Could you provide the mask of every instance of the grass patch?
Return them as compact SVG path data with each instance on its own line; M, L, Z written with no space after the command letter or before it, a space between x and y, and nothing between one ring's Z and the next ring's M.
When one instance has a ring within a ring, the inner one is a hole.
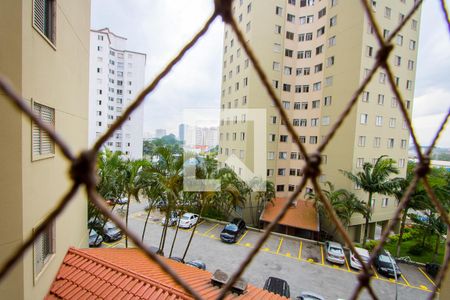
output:
M403 241L401 246L400 257L409 256L412 261L424 263L428 263L432 262L433 255L435 242L436 237L433 237L428 240L428 243L430 250L425 250L419 255L410 254L410 250L416 246L417 244L422 242L416 239L412 239L407 241ZM437 263L442 264L443 262L445 250L445 243L441 242L436 260ZM390 241L383 247L388 250L394 256L396 252L396 246L397 242Z

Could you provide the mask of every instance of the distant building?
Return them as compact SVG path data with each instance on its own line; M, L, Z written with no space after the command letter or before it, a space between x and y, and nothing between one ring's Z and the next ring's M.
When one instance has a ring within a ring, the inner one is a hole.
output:
M155 133L155 137L158 138L160 138L166 135L167 135L167 133L166 129L156 129Z
M179 126L180 131L179 132L180 135L183 135L183 141L185 146L189 149L194 149L208 150L218 145L218 127L201 127L183 124Z
M185 131L186 125L184 124L180 124L179 127L179 132L178 137L181 142L184 142L185 140Z
M98 137L108 129L113 122L119 118L144 85L146 54L131 51L126 48L127 39L113 33L107 27L99 30L91 30L90 55L89 131L89 145L93 144ZM143 144L143 107L140 106L103 146L114 151L120 151L127 156L134 159L142 158Z
M86 50L89 44L90 1L50 0L31 1L1 0L0 5L0 60L0 73L11 82L16 91L25 101L25 105L35 113L40 120L55 129L75 154L87 148L88 132L89 54ZM0 188L2 195L0 202L0 257L2 268L6 261L29 237L68 191L72 183L67 174L69 163L46 132L41 129L7 99L4 93L0 91L0 134L2 141L0 164L4 171L0 173ZM0 299L44 299L70 246L88 248L87 213L86 196L78 192L70 203L33 243L0 282Z

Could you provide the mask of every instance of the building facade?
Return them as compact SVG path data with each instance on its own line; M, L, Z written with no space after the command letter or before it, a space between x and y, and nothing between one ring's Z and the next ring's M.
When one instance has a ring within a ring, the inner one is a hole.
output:
M0 28L9 28L0 32L0 74L7 79L41 120L55 129L75 153L87 148L88 126L88 88L89 52L90 1L52 0L5 0L0 2ZM0 175L0 187L2 194L0 205L0 259L2 266L5 261L43 221L51 209L55 207L63 195L68 191L72 184L67 174L68 163L57 147L44 132L14 107L4 94L0 91L0 110L4 116L0 120L0 134L6 141L1 148L1 164L4 171ZM36 241L0 283L0 294L2 299L43 299L47 293L69 246L87 247L87 208L85 195L78 193L65 210Z
M309 153L314 152L346 106L356 90L374 64L378 46L374 31L359 1L315 0L291 0L259 1L241 0L233 2L233 14L268 77L301 141ZM226 25L224 36L224 51L223 62L219 161L224 165L234 153L250 170L254 168L253 140L265 139L267 147L267 179L275 183L277 197L286 198L294 192L303 175L304 161L255 71L230 27ZM367 195L356 187L340 173L340 169L359 172L365 162L373 162L381 155L387 155L395 160L402 176L406 173L409 132L398 107L397 100L391 90L386 73L380 68L325 151L322 160L320 182L330 181L338 188L345 188L357 194L359 198L367 201ZM412 111L420 16L419 10L393 40L395 47L389 59L396 76L395 80L404 100L410 116ZM385 37L392 32L414 5L414 0L374 1L372 9ZM373 237L376 223L383 225L390 219L397 204L394 198L375 194L370 232ZM246 121L245 113L240 112L233 115L233 110L264 108L266 115L267 137L252 137L252 123ZM356 241L362 238L364 220L359 214L352 219L349 232ZM308 183L301 196L313 189Z
M89 144L93 144L98 137L107 130L114 121L118 119L144 86L146 54L127 50L127 39L113 33L107 28L97 30L91 30L90 36L91 40L90 47L90 66L89 75L90 79L89 98ZM142 158L143 144L143 106L136 109L120 129L105 143L104 147L114 151L121 151L125 156L135 159Z

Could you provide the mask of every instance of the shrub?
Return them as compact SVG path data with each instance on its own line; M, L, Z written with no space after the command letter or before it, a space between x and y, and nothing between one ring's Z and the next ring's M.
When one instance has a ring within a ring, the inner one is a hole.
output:
M397 243L399 239L399 235L391 235L390 237L389 235L389 240L394 243Z
M402 241L407 241L413 239L413 234L409 232L405 232L403 235L402 239L404 240Z
M422 247L422 245L418 243L416 244L415 244L409 248L408 253L412 255L419 256L425 251L425 247Z
M366 249L370 252L379 244L379 241L374 240L370 240L368 241L367 241L365 246L363 247Z

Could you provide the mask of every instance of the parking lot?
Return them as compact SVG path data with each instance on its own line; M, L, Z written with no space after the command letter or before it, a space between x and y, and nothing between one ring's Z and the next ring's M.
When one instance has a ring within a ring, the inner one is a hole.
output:
M262 287L267 277L272 276L279 277L287 280L291 288L291 295L294 299L302 291L307 290L321 294L328 299L348 298L356 285L358 272L349 267L347 252L346 262L343 266L332 264L325 260L325 253L322 245L313 241L303 240L275 234L271 234L245 272L243 277L251 284ZM205 262L208 270L213 273L217 268L229 273L235 270L247 254L255 245L261 233L255 230L248 230L241 236L236 244L229 244L221 243L219 236L224 224L207 220L201 220L197 226L192 243L185 261L199 259ZM422 269L412 265L400 263L399 266L403 274L397 281L384 277L376 272L371 282L379 298L384 299L394 299L397 290L398 299L426 299L434 285L433 281ZM144 243L154 246L158 246L162 229L160 222L161 215L153 214L149 221ZM191 229L180 229L171 255L181 257L193 228ZM130 216L129 224L130 228L140 235L147 215L144 211L135 211ZM175 228L171 226L168 231L164 252L168 257L172 244ZM111 243L103 243L103 247L125 247L124 239ZM367 292L363 292L361 299L371 299Z

